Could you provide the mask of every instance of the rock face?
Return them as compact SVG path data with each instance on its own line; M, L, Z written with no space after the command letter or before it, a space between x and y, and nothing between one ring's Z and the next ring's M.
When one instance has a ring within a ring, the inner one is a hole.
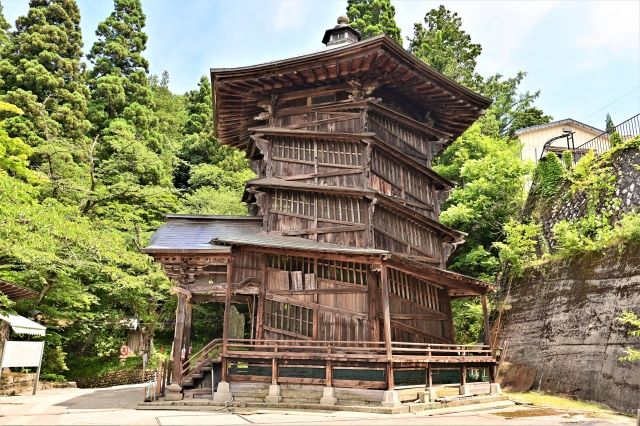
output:
M640 247L630 246L622 252L613 249L606 253L591 255L548 265L539 270L528 273L524 278L512 284L507 304L511 308L504 314L501 341L507 348L504 358L507 362L533 367L536 371L533 387L548 391L570 394L582 399L603 402L618 410L633 412L640 407L640 364L618 361L627 346L640 347L640 337L629 337L625 326L616 320L626 310L640 312Z

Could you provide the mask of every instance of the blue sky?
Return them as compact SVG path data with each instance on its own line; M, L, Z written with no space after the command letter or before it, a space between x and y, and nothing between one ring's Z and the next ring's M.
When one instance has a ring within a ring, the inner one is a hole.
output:
M500 73L508 77L521 69L529 73L522 88L533 91L542 90L537 105L556 119L573 118L599 128L603 127L605 114L609 111L616 123L640 112L640 1L443 1L395 0L396 18L404 39L412 33L413 23L421 21L428 10L442 4L461 15L464 29L484 48L478 62L478 71L485 75ZM281 59L319 49L324 30L334 25L337 17L345 12L346 0L142 0L147 19L148 45L146 55L150 62L152 73L159 74L164 70L169 71L172 91L181 93L194 88L200 76L207 73L209 67L234 67ZM81 10L85 50L89 49L95 38L95 28L112 10L112 0L77 0ZM4 6L6 18L13 23L16 17L26 12L29 0L0 0Z

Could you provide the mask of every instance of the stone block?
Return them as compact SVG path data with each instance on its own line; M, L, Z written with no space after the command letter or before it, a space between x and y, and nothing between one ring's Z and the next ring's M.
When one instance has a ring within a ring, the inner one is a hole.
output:
M472 395L472 393L469 385L467 384L465 385L463 385L459 386L459 395L463 396Z
M270 385L269 387L269 391L268 395L264 398L265 403L279 403L283 400L282 399L280 392L280 386L278 385Z
M167 386L165 390L165 400L168 401L178 401L183 399L182 388L180 385L176 384L172 384L168 386Z
M216 392L214 393L213 400L215 402L223 403L232 401L233 397L230 391L230 387L228 382L219 381Z
M496 383L491 383L490 386L490 394L501 395L502 393L501 387L500 384Z
M337 403L337 399L335 396L335 391L333 387L324 387L323 392L323 394L320 400L320 404L325 405L334 405Z
M392 408L393 407L397 407L401 406L401 403L399 397L398 392L394 390L388 390L383 392L383 398L381 403L382 407Z

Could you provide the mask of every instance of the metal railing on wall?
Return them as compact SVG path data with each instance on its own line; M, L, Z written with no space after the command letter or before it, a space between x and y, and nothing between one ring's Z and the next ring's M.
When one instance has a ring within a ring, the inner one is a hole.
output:
M567 149L574 152L573 158L574 164L590 151L594 151L596 155L601 155L610 150L612 146L612 139L619 137L619 141L623 142L640 135L640 113L615 126L612 130L604 132L590 140L580 145L569 148ZM551 144L546 144L543 149L542 157L546 156L549 151L557 151L557 147L552 147Z

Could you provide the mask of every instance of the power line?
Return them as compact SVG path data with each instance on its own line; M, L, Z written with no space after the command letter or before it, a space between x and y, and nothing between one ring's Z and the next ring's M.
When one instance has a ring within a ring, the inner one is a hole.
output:
M627 96L640 89L640 85L629 92L617 98L613 101L609 103L593 113L587 116L582 119L583 121L602 111L608 107L614 104Z

